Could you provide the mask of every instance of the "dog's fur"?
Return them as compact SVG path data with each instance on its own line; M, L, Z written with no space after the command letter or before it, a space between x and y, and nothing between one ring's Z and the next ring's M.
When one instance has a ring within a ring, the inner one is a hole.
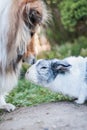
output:
M25 78L37 84L41 85L50 89L57 92L61 93L65 95L67 95L71 97L77 98L77 100L75 102L79 104L83 104L87 98L87 58L79 57L70 57L63 60L54 59L52 60L40 60L35 63L35 64L30 67L26 73Z
M31 39L38 27L45 23L48 17L47 12L47 10L45 4L40 0L3 0L1 1L0 2L0 107L1 109L5 109L8 111L16 109L14 108L16 107L11 104L9 104L5 102L5 97L6 93L10 92L14 86L18 85L17 84L18 77L20 73L21 64L23 56L25 53L27 49L27 46L31 40Z
M49 51L51 50L51 46L46 36L45 37L45 33L41 30L43 30L40 26L33 36L30 43L29 43L27 47L27 51L24 56L24 60L23 61L28 63L32 65L33 64L37 61L36 60L37 56L41 54L42 52Z

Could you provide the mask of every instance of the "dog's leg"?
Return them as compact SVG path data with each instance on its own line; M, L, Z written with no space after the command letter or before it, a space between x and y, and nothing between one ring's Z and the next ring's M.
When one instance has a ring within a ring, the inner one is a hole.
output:
M83 86L80 91L80 92L79 96L77 100L75 100L75 103L79 104L83 104L85 102L87 93L87 87Z
M15 110L15 106L9 103L6 103L5 101L5 97L2 95L0 95L0 109L3 109L9 112L14 111Z

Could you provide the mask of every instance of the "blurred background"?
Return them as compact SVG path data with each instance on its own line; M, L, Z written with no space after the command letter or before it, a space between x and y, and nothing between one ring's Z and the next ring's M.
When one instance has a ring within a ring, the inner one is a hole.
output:
M48 58L52 58L56 57L59 58L63 58L67 56L73 55L78 56L78 55L87 56L87 0L45 0L45 1L51 12L52 16L51 20L49 22L48 27L46 33L46 35L50 44L51 48L51 50L50 52L46 51L45 53L45 57ZM42 56L41 54L40 56Z

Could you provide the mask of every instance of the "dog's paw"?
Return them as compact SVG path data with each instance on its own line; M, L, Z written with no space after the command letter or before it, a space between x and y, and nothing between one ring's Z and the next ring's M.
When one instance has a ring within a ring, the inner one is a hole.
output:
M84 101L78 100L78 99L74 101L75 103L80 105L84 103Z
M5 103L7 104L0 106L0 108L6 110L7 112L11 112L15 110L16 107L13 105L9 103Z

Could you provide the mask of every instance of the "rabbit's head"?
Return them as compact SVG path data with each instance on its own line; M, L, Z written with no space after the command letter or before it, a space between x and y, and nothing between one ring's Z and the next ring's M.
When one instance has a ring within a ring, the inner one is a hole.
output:
M43 60L45 59L41 60L43 59L39 60L27 70L26 75L25 74L26 79L31 81L35 83L40 85L44 85L44 86L50 83L54 80L55 80L55 78L59 75L64 75L69 72L71 65L67 62L64 60L59 60L55 59L49 60Z

